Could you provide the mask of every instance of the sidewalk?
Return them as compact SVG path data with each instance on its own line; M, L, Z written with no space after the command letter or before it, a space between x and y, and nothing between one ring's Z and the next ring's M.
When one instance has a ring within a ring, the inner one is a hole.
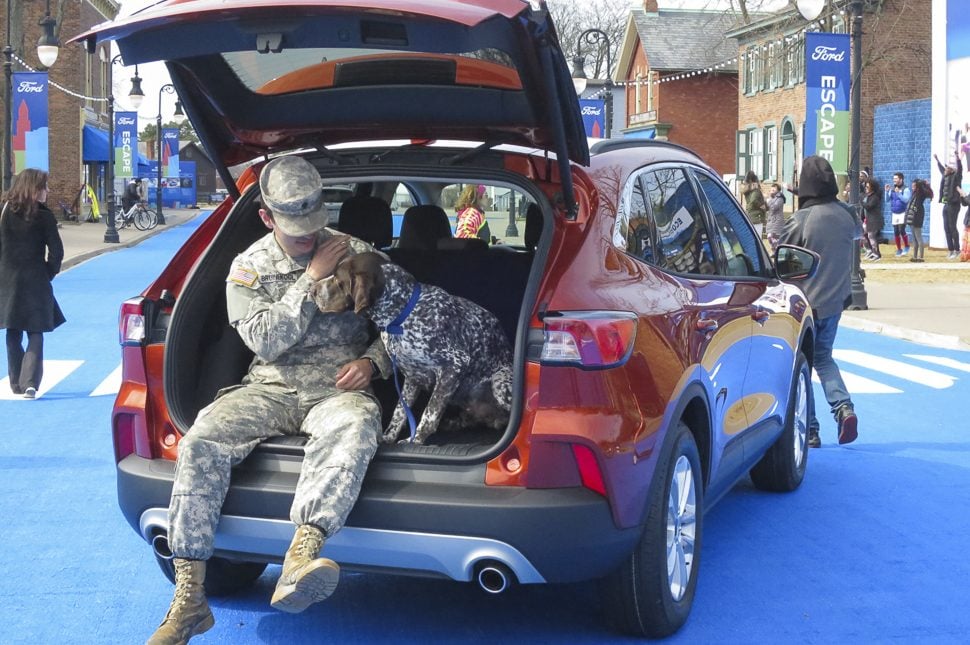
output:
M868 309L860 311L845 311L841 324L847 327L909 340L925 345L970 351L970 280L962 279L970 273L970 262L929 262L920 264L887 261L883 263L863 263L867 278L864 284L867 293ZM64 222L59 230L65 249L64 270L102 253L133 245L156 233L183 223L212 209L164 209L166 224L145 232L130 227L119 231L120 244L104 243L105 222L76 224ZM962 280L930 280L929 275L945 276L952 271L968 272L959 276ZM906 271L907 281L895 281L891 274L897 271Z
M104 238L107 227L104 218L99 222L61 222L58 231L64 245L65 255L62 265L62 271L86 260L106 252L135 245L144 239L169 228L176 226L204 213L211 212L212 208L205 209L163 209L166 224L147 231L140 231L131 226L118 231L120 243L105 243Z

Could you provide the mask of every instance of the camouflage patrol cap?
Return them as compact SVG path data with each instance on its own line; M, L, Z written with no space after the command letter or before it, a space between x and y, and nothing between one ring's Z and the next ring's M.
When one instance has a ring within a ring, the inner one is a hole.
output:
M275 225L286 235L297 237L312 234L326 227L329 222L329 216L323 200L321 177L312 164L299 156L284 156L272 160L266 164L261 173L259 182L263 204L272 212Z

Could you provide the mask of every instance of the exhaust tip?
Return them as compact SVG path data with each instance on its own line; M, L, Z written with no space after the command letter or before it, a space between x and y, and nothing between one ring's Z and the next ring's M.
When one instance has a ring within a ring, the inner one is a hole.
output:
M163 560L172 560L174 556L170 548L166 534L158 534L152 538L150 544L156 556Z
M505 565L498 562L490 561L480 565L476 579L480 587L486 592L490 594L500 594L508 590L511 586L514 580L514 575L510 569Z

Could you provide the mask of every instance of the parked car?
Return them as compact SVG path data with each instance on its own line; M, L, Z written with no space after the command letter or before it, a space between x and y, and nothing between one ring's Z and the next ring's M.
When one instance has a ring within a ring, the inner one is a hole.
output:
M493 594L514 585L599 580L608 622L624 632L657 637L675 632L688 618L699 574L705 512L747 474L762 490L789 491L799 487L807 468L806 427L811 408L812 314L800 290L789 282L814 272L817 255L783 246L772 262L735 198L698 155L671 143L605 140L589 147L566 63L544 3L495 0L432 3L377 0L340 6L338 0L216 3L200 0L166 0L78 37L90 47L114 39L128 65L163 59L201 141L229 186L230 195L195 232L152 284L120 308L123 380L111 417L121 510L133 528L153 546L162 570L172 578L166 539L168 506L179 440L219 388L238 382L253 357L227 322L224 286L231 259L265 232L258 216L258 173L270 155L299 153L315 165L328 186L353 188L355 199L389 203L403 186L416 203L408 217L437 219L442 189L470 183L518 191L530 203L525 244L491 246L442 233L385 248L389 256L424 281L475 301L497 315L514 346L514 393L511 420L502 431L473 427L435 434L429 445L386 445L379 450L345 529L327 541L326 554L345 568L474 581ZM234 471L205 584L210 593L228 593L251 583L269 563L280 563L295 528L287 518L302 460L302 439L266 440ZM388 225L372 208L338 222L378 246L387 247ZM386 416L397 400L391 383L375 384ZM227 168L256 160L235 184Z

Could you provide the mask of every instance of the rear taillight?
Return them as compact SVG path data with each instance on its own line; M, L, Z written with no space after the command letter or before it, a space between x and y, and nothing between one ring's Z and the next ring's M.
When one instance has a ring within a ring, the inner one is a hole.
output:
M606 496L606 488L601 469L595 455L591 449L584 445L576 444L572 444L572 451L578 467L583 486L601 495Z
M121 346L141 345L144 343L146 331L145 326L145 318L143 310L143 298L134 298L124 302L121 308L119 320L119 338Z
M544 316L544 336L540 361L544 364L566 364L592 369L615 367L624 363L632 351L636 334L637 315L629 312L593 311L589 312L562 312Z
M117 414L115 418L114 438L115 457L117 463L135 451L134 422L134 415L130 414Z

